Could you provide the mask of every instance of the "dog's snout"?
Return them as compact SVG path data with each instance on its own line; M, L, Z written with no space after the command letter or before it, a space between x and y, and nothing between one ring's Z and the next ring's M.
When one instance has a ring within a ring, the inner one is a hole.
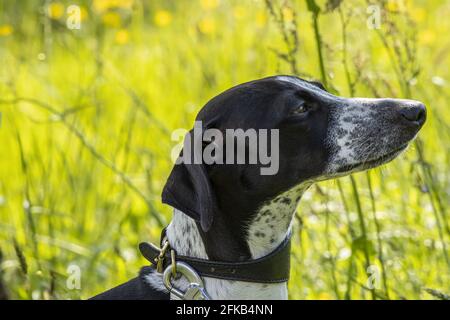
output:
M401 116L408 121L418 125L421 126L423 125L426 119L426 109L425 105L419 102L416 104L401 108L399 112L400 112Z

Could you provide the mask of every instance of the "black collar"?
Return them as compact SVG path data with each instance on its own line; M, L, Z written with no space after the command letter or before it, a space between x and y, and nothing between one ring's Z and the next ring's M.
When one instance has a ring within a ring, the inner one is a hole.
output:
M241 262L230 262L216 261L176 255L176 261L181 261L186 263L196 270L200 276L229 280L264 283L279 283L289 281L290 265L290 234L273 252L263 257L253 260ZM156 268L158 259L161 253L161 249L154 245L149 243L144 242L139 244L139 248L143 256ZM160 268L157 268L158 272L162 272L165 268L171 264L171 249L163 251L163 259L160 259L161 263ZM165 228L161 237L161 245L165 237Z

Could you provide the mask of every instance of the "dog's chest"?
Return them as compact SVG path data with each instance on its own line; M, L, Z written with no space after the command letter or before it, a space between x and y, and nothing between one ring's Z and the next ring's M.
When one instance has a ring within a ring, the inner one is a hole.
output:
M293 215L297 205L304 191L308 188L310 184L302 184L288 191L263 204L247 227L247 240L253 259L267 255L280 245L290 231ZM287 299L287 283L281 283L267 284L225 280L205 277L204 279L206 290L212 299ZM205 259L209 259L195 221L179 210L175 209L172 221L167 229L167 236L169 241L178 254ZM147 281L157 285L161 291L161 279L154 279L159 275L155 273L147 277ZM186 290L188 283L183 280L178 280L173 284L182 291Z

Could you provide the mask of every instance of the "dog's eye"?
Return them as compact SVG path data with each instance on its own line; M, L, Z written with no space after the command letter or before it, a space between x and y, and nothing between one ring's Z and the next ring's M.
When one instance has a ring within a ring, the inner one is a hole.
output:
M308 110L307 104L303 103L294 108L291 112L291 114L296 115L303 114L307 112Z

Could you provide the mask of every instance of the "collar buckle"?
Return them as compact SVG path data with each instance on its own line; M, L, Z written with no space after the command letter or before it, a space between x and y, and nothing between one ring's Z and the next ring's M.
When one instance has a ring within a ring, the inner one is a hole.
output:
M164 270L164 262L166 253L170 246L168 241L166 238L162 246L159 250L159 254L154 260L154 261L156 264L156 269L158 273L162 273Z

